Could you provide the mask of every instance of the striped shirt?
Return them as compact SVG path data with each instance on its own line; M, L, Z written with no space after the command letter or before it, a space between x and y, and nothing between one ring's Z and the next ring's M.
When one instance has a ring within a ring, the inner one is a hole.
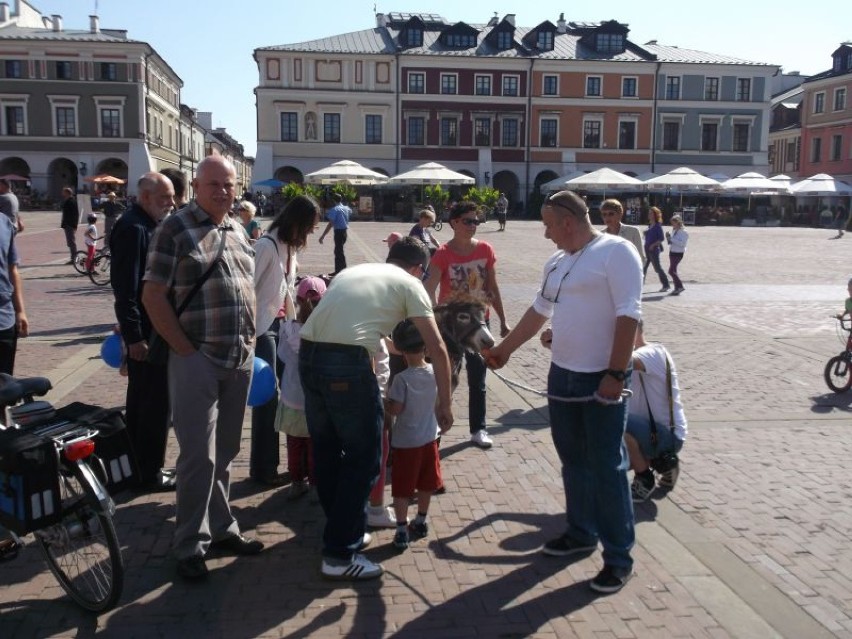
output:
M144 280L167 285L170 289L170 299L177 309L218 255L220 241L227 241L221 261L181 315L179 322L190 341L214 363L227 368L241 367L252 356L255 328L254 253L241 229L228 217L217 227L204 210L194 201L162 222L151 241Z

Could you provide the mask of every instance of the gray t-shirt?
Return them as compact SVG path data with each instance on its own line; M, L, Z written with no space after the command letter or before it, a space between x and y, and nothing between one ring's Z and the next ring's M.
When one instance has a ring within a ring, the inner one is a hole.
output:
M397 448L416 448L432 442L438 437L439 429L435 413L435 408L437 397L437 387L432 367L429 363L423 367L407 368L395 376L389 392L388 398L403 404L403 410L396 418L392 436L392 447Z
M9 191L8 193L0 194L0 212L6 215L12 222L13 226L17 224L17 220L19 209L19 202L17 196Z

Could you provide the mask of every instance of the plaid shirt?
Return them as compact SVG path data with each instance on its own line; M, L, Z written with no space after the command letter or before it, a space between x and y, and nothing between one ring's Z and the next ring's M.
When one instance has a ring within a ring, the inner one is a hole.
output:
M241 229L227 217L217 228L204 210L194 202L164 220L154 235L150 245L144 279L169 286L171 300L175 308L179 306L215 259L222 239L227 242L220 262L180 316L179 322L192 343L214 363L227 368L238 368L252 356L255 330L254 253Z

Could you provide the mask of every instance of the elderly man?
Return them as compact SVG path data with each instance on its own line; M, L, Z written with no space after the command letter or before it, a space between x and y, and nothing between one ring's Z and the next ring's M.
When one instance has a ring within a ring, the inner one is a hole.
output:
M115 192L110 191L107 195L107 201L103 204L102 209L104 216L104 231L105 245L109 246L112 232L116 222L125 209L123 205L117 201L117 196Z
M623 207L620 201L616 199L605 199L600 207L601 214L606 227L605 232L622 237L627 240L636 248L643 264L645 260L645 256L643 248L643 239L640 231L637 227L624 224L622 222L624 211Z
M142 304L143 281L149 244L157 226L172 209L174 193L171 182L164 176L157 173L146 173L137 181L138 200L114 225L109 242L112 255L111 280L115 301L115 313L127 351L128 383L126 397L126 411L127 425L138 467L140 484L144 489L155 490L172 489L175 483L174 474L162 472L168 438L169 410L166 364L147 362L148 343L151 333L151 322Z
M77 252L76 237L77 227L79 223L80 213L75 194L73 189L65 186L62 190L63 201L61 207L61 222L60 226L65 233L66 243L70 253L70 259L69 264L73 264Z
M23 231L23 225L20 219L19 210L19 201L16 195L12 192L10 182L4 178L0 178L0 212L8 217L12 223L13 227L18 231Z
M178 479L174 546L178 576L188 580L203 580L208 576L204 557L211 545L238 555L257 554L264 548L260 541L244 538L228 504L231 463L239 451L241 430L251 375L255 331L254 254L244 235L228 215L235 198L236 174L233 165L220 155L210 155L199 164L193 187L197 199L164 220L152 240L144 279L143 302L156 331L169 344L168 381L174 430L180 449L176 470Z
M552 436L561 461L567 504L567 528L564 534L544 544L543 553L553 556L589 555L602 542L604 567L589 585L596 592L609 593L620 591L632 574L631 549L635 540L630 486L627 479L628 457L623 440L627 415L625 403L618 401L629 379L632 350L641 307L641 265L638 254L624 239L599 233L590 222L586 203L571 191L561 191L546 200L541 210L546 236L560 249L545 264L542 283L533 303L503 342L489 353L489 364L495 368L504 365L512 353L539 331L550 317L553 328L542 333L542 341L552 346L552 361L548 378L549 408Z

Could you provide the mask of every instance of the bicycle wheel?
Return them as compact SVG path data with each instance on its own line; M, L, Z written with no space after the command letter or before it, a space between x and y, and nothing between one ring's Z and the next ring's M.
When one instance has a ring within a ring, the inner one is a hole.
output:
M77 465L61 468L60 488L64 518L58 523L45 529L36 531L35 536L51 570L63 588L75 602L85 609L94 612L106 611L115 606L123 590L124 566L111 515L102 511L89 479Z
M87 251L77 251L75 254L73 264L74 269L79 273L84 275L87 273L86 269Z
M849 358L844 353L831 358L828 362L825 368L824 375L825 381L829 388L836 393L843 393L852 388L852 363Z
M108 255L100 255L94 259L91 271L88 272L89 277L93 283L99 286L107 286L110 282L110 273L111 257Z
M443 226L443 222L439 220L435 222L433 226L436 232L441 230Z

